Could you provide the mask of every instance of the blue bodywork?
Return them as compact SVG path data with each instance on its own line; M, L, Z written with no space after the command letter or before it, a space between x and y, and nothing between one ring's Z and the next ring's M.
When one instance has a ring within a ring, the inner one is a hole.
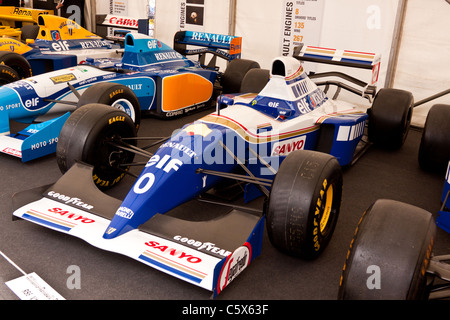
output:
M441 209L438 214L436 221L437 226L450 233L450 177L450 162L449 160L449 165L446 173L443 191L441 199L442 205Z
M21 150L10 145L11 140L0 137L0 152L6 153L21 157L24 162L55 152L56 144L45 142L58 140L59 132L68 114L60 116L62 108L70 112L76 107L78 98L73 89L80 95L88 88L95 84L103 82L111 82L121 84L131 89L138 99L141 110L160 117L178 116L200 108L210 106L213 98L214 88L218 75L218 71L201 67L199 63L188 59L162 42L144 35L129 33L125 38L124 54L122 58L94 59L87 59L86 63L72 67L47 73L5 85L0 88L0 132L9 137L33 142L23 144ZM165 104L164 97L165 93L176 97L177 90L185 90L193 78L202 84L204 89L199 86L197 92L191 90L193 98L184 105L172 107ZM25 129L18 135L10 133L9 120L25 123L37 122L41 117L54 114L58 121L51 121L45 125L49 130L44 131L31 127ZM28 145L40 142L41 147L37 153L34 149L28 149ZM202 44L207 47L213 47L219 44L210 41ZM220 48L225 45L221 43Z

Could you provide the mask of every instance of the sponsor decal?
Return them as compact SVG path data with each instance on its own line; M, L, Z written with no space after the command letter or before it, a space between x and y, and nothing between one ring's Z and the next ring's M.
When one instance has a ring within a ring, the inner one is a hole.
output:
M200 32L193 32L192 37L193 40L204 42L210 42L227 44L231 44L231 42L234 38L233 36L216 34L212 34Z
M76 76L72 73L69 74L68 74L52 77L50 79L54 84L65 83L69 81L77 80Z
M22 156L21 151L19 150L8 147L4 149L3 148L2 152L13 156L21 158Z
M83 216L60 208L50 208L45 212L41 212L33 209L29 209L26 213L23 214L22 218L56 229L63 231L68 232L73 228L80 224L91 224L96 222L95 220Z
M249 264L251 260L251 246L249 243L245 243L245 244L234 251L227 259L220 273L218 280L217 288L217 292L219 293L237 277Z
M305 142L306 140L306 136L300 136L300 137L284 141L278 142L275 143L272 151L272 156L285 156L292 152L296 150L300 150L304 149Z
M182 243L190 246L195 248L200 251L205 251L220 255L224 257L230 256L231 252L220 248L215 246L215 244L210 242L203 242L192 239L178 235L176 235L173 239Z
M13 15L26 16L32 17L30 16L32 16L32 12L29 10L18 8L16 7L13 12Z
M164 148L166 147L174 149L181 151L187 155L191 158L192 158L198 155L196 153L188 147L182 144L170 141L161 145L160 148ZM157 158L153 157L150 159L152 162L157 160Z
M49 191L47 194L48 197L51 198L58 200L66 204L76 206L74 207L79 207L84 209L91 210L95 207L93 206L85 203L81 201L81 199L68 196L59 193L54 191Z
M75 221L80 221L81 223L88 224L93 223L96 221L95 220L88 218L85 217L81 215L65 210L58 208L51 208L53 209L48 209L49 212L54 213Z
M82 49L93 49L105 47L109 47L109 44L101 40L93 40L91 41L81 41L80 44Z
M130 219L133 217L134 213L130 208L120 206L116 213L116 215L117 215L123 218Z
M155 57L158 61L176 59L182 59L183 57L182 55L177 52L163 52L159 53L155 53L154 55Z
M109 19L109 23L114 25L126 27L133 27L137 28L138 26L138 20L136 19L124 18L113 16Z
M311 83L309 79L304 79L295 83L291 86L291 89L294 94L296 98L298 98L307 94L315 89L315 86Z
M153 49L160 48L162 47L161 43L157 40L151 40L149 41L148 42L148 47L151 51Z
M156 252L160 254L188 262L192 264L196 264L201 262L202 260L201 258L188 254L187 253L183 251L160 243L156 241L149 241L144 244L149 247L150 247L152 252Z
M56 41L60 41L61 39L61 37L59 31L55 30L51 31L51 36L52 40Z
M202 262L201 258L189 254L179 249L164 245L156 241L149 241L144 244L149 248L138 257L143 261L159 268L163 270L197 283L199 283L208 275L197 268L197 265Z

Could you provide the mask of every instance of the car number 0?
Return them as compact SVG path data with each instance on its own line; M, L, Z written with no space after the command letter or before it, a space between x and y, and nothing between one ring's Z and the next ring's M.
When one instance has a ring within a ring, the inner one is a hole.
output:
M154 183L155 179L155 177L153 173L147 173L143 175L137 180L133 189L136 194L142 194L146 192L151 188Z

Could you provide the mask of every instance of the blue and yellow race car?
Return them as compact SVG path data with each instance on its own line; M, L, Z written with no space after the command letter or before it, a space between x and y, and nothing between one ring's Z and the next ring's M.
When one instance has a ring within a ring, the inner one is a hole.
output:
M71 20L50 14L41 13L28 18L34 20L35 24L27 24L20 27L20 38L4 37L0 39L0 61L2 65L0 69L0 83L3 84L52 71L74 66L85 61L87 57L96 58L120 58L122 53L121 47L90 32Z
M348 103L328 98L324 91L308 77L299 59L318 59L314 56L280 57L273 60L271 70L254 68L247 72L241 84L241 93L219 96L216 111L182 127L169 138L148 137L152 143L148 148L138 146L146 137L137 136L135 124L129 116L115 108L97 103L84 105L71 115L62 128L57 147L57 162L64 175L53 185L17 194L14 198L14 216L82 239L99 248L124 255L183 280L219 294L260 255L265 223L270 241L276 248L290 255L312 260L322 253L331 239L338 218L342 194L342 166L353 164L358 144L364 139L367 120L370 142L390 148L401 146L408 131L412 104L412 94L401 90L385 89L377 93L368 114ZM208 219L191 220L167 213L191 201L205 201L215 204L217 212L208 212ZM124 199L117 199L100 191L115 186L135 165L144 166ZM245 202L237 205L221 199L221 191L227 191L237 183ZM362 61L353 56L351 62L340 56L342 64L372 67L373 62ZM265 198L263 210L244 205L262 194ZM335 82L337 86L349 89L347 85ZM149 148L157 146L155 152Z
M126 36L123 57L117 58L86 58L86 63L28 78L4 85L0 90L0 152L19 157L25 162L55 152L60 130L72 111L78 107L88 103L102 103L114 106L126 112L134 121L138 128L142 112L165 118L180 116L211 105L220 93L236 90L247 70L260 66L252 61L240 59L241 41L240 37L186 31L177 33L175 43L178 51L159 41L143 34L131 33ZM32 124L19 132L10 133L10 120ZM215 66L216 56L231 61L224 72L220 72ZM93 39L85 42L79 42L80 46L103 46L103 41ZM190 60L185 55L201 55L199 61ZM212 54L211 62L206 63L205 56ZM191 49L191 45L195 45L198 49ZM59 46L65 46L64 41Z

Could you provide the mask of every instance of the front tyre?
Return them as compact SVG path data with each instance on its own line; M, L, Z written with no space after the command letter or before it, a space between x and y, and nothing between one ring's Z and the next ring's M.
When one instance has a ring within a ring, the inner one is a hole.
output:
M326 247L332 237L337 221L340 209L343 181L341 167L335 158L327 154L314 151L301 150L293 152L287 156L280 166L272 185L266 214L268 235L271 242L276 248L287 254L305 259L313 259L318 257Z
M20 78L16 71L10 67L9 66L0 64L0 86L2 86L6 84L20 80Z
M129 167L123 167L124 164L132 162L135 154L118 149L114 144L124 138L131 138L136 137L136 129L134 123L128 115L110 106L99 104L88 104L74 111L70 116L64 125L60 133L56 154L58 166L63 174L76 162L79 161L89 164L93 166L93 179L96 185L103 190L111 187L121 181ZM127 143L136 143L132 140Z
M103 83L98 83L91 86L83 92L78 102L78 107L88 104L103 104L111 106L124 112L133 120L137 129L139 128L141 117L141 112L138 98L132 90L126 86L118 83L102 82Z
M350 246L342 273L338 297L339 299L358 300L390 300L421 299L427 297L426 284L426 269L429 264L436 232L436 227L431 213L411 205L396 201L383 199L375 202L364 214L360 221Z
M32 71L31 66L27 59L26 59L21 55L14 52L6 51L0 51L0 64L8 66L14 70L18 74L19 79L24 79L32 76Z

